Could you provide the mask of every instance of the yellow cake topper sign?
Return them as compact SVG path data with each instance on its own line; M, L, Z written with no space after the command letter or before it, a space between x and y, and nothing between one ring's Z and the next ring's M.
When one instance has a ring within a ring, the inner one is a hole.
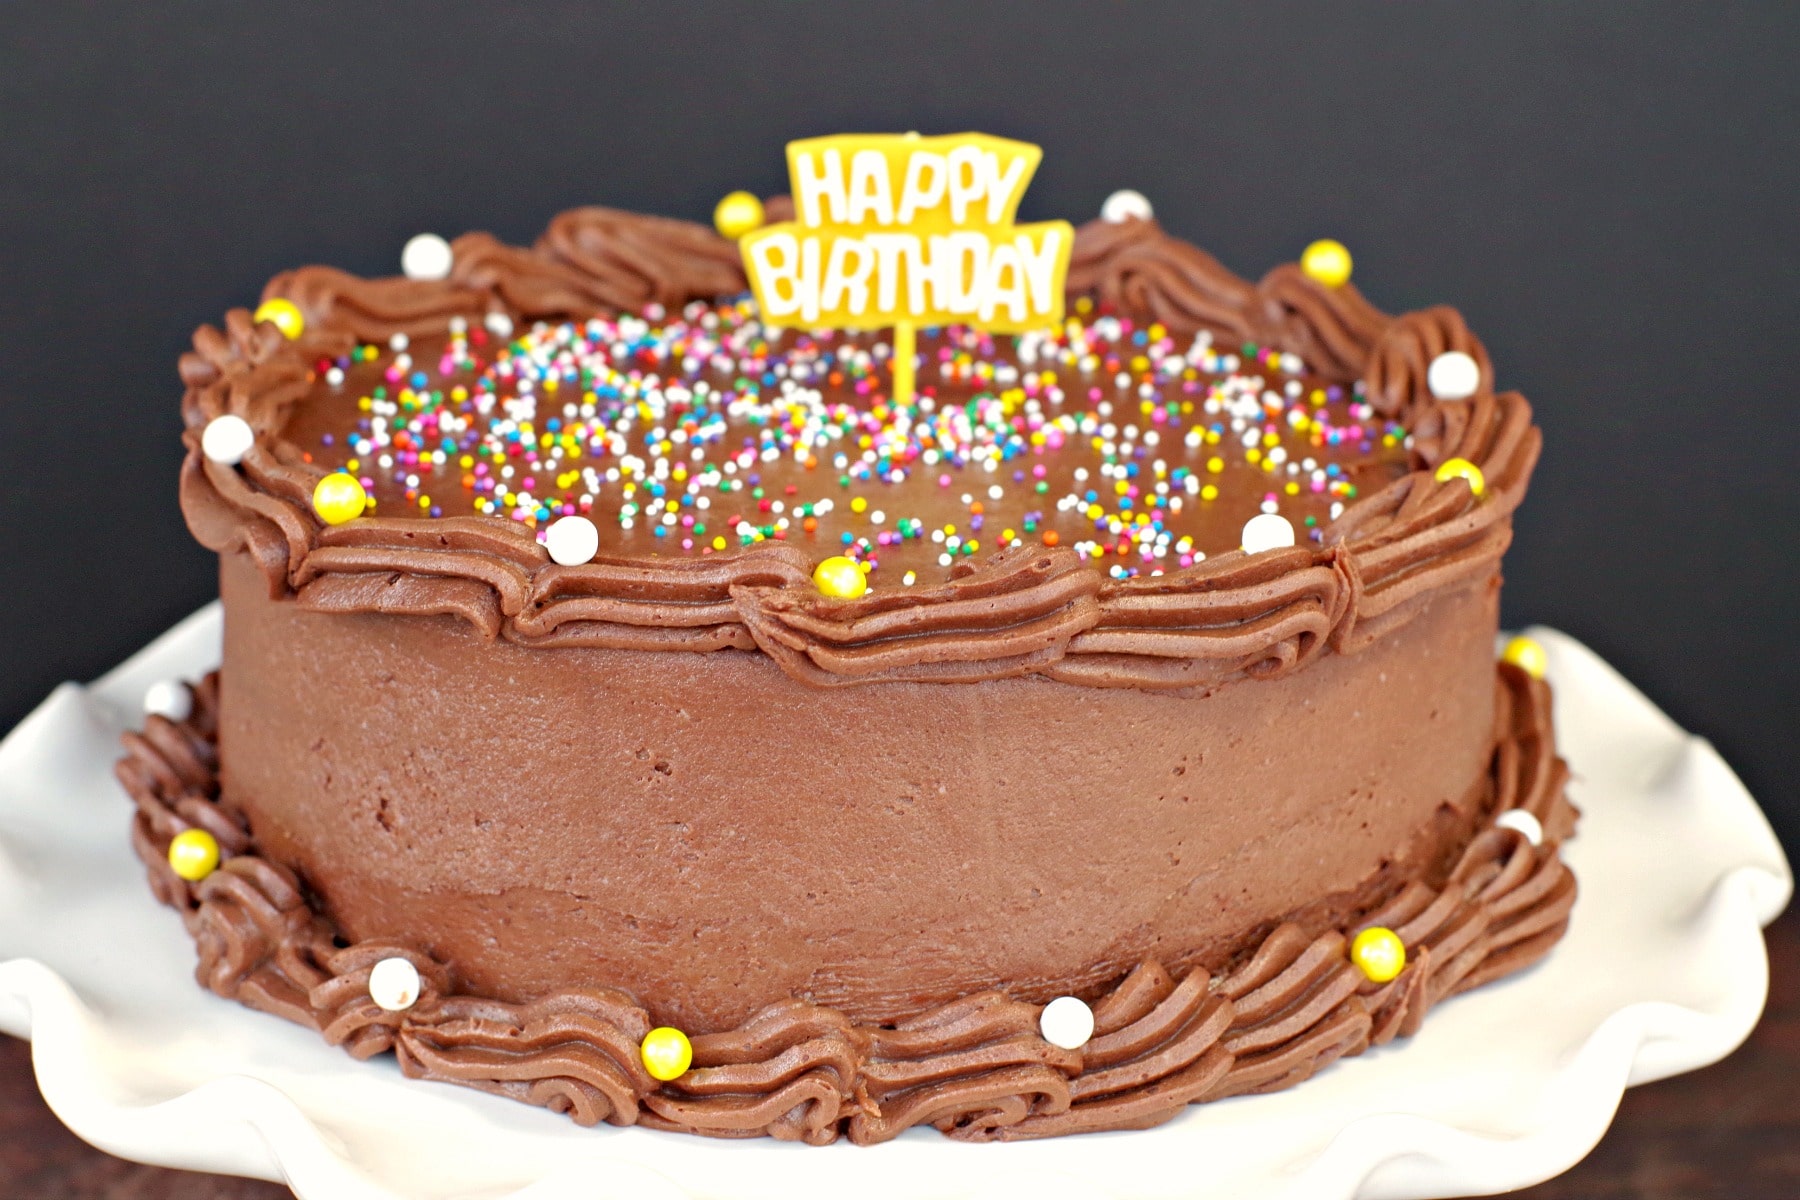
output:
M1014 225L1014 213L1042 155L1036 145L971 132L956 135L838 135L790 142L787 151L796 220L762 227L742 236L740 248L763 321L774 326L895 329L894 392L902 399L910 396L915 326L959 323L1001 333L1052 327L1063 319L1065 279L1073 240L1072 226L1063 221Z

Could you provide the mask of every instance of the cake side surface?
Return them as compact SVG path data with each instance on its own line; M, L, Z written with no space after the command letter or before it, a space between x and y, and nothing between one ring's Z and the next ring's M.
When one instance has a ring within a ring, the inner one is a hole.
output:
M249 562L228 556L222 578L226 628L220 737L224 802L243 817L263 854L296 870L336 926L358 939L415 938L480 993L516 1002L600 978L627 990L659 1020L698 1033L732 1027L775 997L797 996L869 1021L892 1020L988 987L1033 1000L1092 994L1148 956L1174 967L1227 962L1255 932L1309 910L1314 932L1404 880L1429 877L1460 849L1489 804L1495 588L1441 597L1405 629L1356 656L1336 656L1284 679L1225 687L1211 696L1078 687L1033 677L960 685L895 683L841 690L813 689L748 651L697 657L602 649L543 651L485 639L454 620L315 613L267 597Z

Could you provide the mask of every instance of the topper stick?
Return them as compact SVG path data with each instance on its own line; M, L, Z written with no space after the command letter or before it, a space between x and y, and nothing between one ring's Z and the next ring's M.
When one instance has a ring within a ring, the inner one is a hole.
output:
M912 402L914 393L915 379L916 335L914 322L900 321L895 324L893 331L893 351L891 359L892 383L892 402L898 405Z

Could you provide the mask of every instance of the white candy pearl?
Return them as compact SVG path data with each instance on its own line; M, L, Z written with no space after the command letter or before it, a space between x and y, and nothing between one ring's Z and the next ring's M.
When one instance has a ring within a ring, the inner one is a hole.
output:
M566 516L549 525L546 535L546 546L553 561L561 565L573 566L585 564L592 560L599 548L599 531L591 520L580 516Z
M379 961L371 971L369 979L369 995L376 1005L385 1011L398 1012L410 1009L418 1000L421 988L421 981L418 971L409 960L398 956Z
M1251 518L1244 526L1241 537L1241 545L1246 552L1254 554L1269 550L1295 546L1296 536L1292 525L1287 519L1276 513L1261 513Z
M1152 205L1144 195L1134 190L1123 189L1110 194L1101 206L1100 214L1103 221L1116 224L1132 219L1149 220L1153 215Z
M1470 355L1460 351L1449 351L1436 356L1428 366L1427 383L1432 396L1441 400L1463 400L1475 394L1480 384L1480 367Z
M450 273L453 263L453 252L448 242L437 234L423 233L412 237L404 246L401 258L402 271L407 278L418 280L437 280L446 278Z
M143 701L144 712L148 715L158 715L174 722L185 721L192 713L192 694L185 684L172 680L163 680L152 684L146 692Z
M514 331L514 324L512 320L506 313L496 311L488 314L483 322L489 334L502 339L509 339Z
M1092 1038L1095 1023L1093 1012L1085 1002L1073 996L1062 996L1047 1004L1040 1015L1040 1032L1045 1041L1058 1047L1069 1050L1080 1049Z
M225 465L237 465L254 444L254 431L244 419L231 413L212 419L204 429L202 437L202 451L209 460Z
M1517 831L1534 847L1541 845L1543 838L1543 829L1540 821L1528 811L1521 809L1512 809L1500 814L1495 823L1497 828L1510 829Z

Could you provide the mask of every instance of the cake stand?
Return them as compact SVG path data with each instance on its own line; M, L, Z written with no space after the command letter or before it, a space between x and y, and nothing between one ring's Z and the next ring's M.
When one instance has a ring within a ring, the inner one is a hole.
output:
M194 949L176 914L153 901L127 839L129 805L111 775L119 731L140 722L143 693L159 679L197 677L217 663L220 621L216 605L202 610L92 686L62 685L0 745L0 1030L32 1040L36 1077L50 1107L76 1133L109 1153L154 1164L285 1181L303 1200L699 1198L778 1200L809 1194L916 1200L989 1196L1420 1200L1502 1192L1552 1177L1578 1161L1604 1133L1624 1088L1716 1062L1745 1039L1765 1003L1768 969L1761 931L1791 896L1791 873L1761 812L1708 743L1684 733L1593 653L1554 630L1530 631L1548 648L1559 746L1574 770L1570 793L1585 815L1565 853L1582 889L1566 939L1537 967L1437 1007L1418 1035L1338 1064L1292 1090L1198 1106L1158 1129L1012 1144L963 1145L924 1128L873 1148L718 1141L632 1129L582 1129L548 1112L455 1087L404 1080L390 1059L359 1064L308 1031L210 995L193 982Z

